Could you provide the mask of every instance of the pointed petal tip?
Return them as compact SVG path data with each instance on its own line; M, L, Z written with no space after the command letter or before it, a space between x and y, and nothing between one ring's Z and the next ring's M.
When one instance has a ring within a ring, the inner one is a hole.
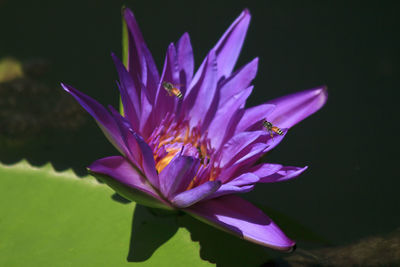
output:
M291 241L291 245L286 247L282 247L280 250L283 252L289 253L293 253L296 250L297 246L296 242L292 240Z
M327 100L328 96L327 87L325 86L314 87L314 88L303 91L298 92L277 98L266 103L271 104L275 104L276 106L273 112L269 115L268 120L276 124L281 128L290 128L306 118L316 112L324 106Z
M246 15L251 16L251 14L248 8L245 8L242 12L243 15Z
M291 242L286 246L280 246L268 245L268 247L272 248L279 251L286 253L292 253L296 250L296 246L297 247L295 242L291 240L290 240Z
M65 90L66 90L66 85L62 82L60 82L61 87Z
M328 87L325 85L318 87L314 89L315 91L315 96L320 98L321 101L320 102L321 106L325 104L327 100L328 96Z
M299 176L302 174L309 168L309 166L305 166L303 167L298 167L300 168L296 171L288 175L288 179L300 177Z
M306 166L290 173L288 173L288 175L283 179L281 180L284 181L295 178L299 177L300 175L308 169L308 166Z
M328 86L324 85L315 89L315 97L319 99L318 103L321 108L325 104L328 99Z
M110 54L114 63L114 66L115 64L118 69L118 65L123 65L121 61L117 55L113 52L110 53Z
M188 32L184 32L181 37L180 39L185 39L183 38L188 39L190 40L190 36Z
M324 85L320 86L317 90L318 94L322 94L327 97L328 93L328 89L327 85Z
M168 51L173 49L174 52L175 50L175 46L173 42L171 42L168 46L167 52Z
M125 6L121 6L123 7L121 9L124 16L131 15L133 16L133 13L131 9Z
M328 86L326 85L322 85L321 88L321 90L325 91L327 94Z
M296 242L286 237L285 240L281 240L279 243L271 242L265 242L257 240L254 239L250 237L250 238L245 236L243 239L253 242L262 246L264 246L281 252L288 253L293 253L296 248Z
M238 58L246 35L250 22L251 17L248 9L244 9L241 13L229 27L224 33L217 43L214 47L217 53L218 69L218 79L223 76L227 77L231 74L234 67Z
M299 177L300 175L308 169L308 166L302 167L284 166L277 164L270 164L266 163L266 164L259 165L254 170L253 168L253 173L254 173L260 177L260 183L271 183L282 182Z
M60 81L60 85L64 88L68 87L67 86L65 83L61 82Z
M74 88L69 85L66 84L62 82L60 84L63 89L67 92L71 94L74 89Z
M247 29L249 25L251 18L251 14L248 8L245 8L237 18L234 23L234 24L237 23L236 25L238 25L240 24L244 26L247 32Z

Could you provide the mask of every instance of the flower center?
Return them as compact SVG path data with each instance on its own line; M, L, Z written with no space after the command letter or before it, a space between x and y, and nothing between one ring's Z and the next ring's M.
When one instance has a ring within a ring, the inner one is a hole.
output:
M207 133L202 135L198 127L190 128L188 121L176 122L173 115L167 115L157 128L153 132L147 140L147 142L152 149L157 171L159 173L167 166L177 153L181 153L184 155L199 158L201 163L199 170L207 166L210 162L213 151L211 147L209 139L207 137Z

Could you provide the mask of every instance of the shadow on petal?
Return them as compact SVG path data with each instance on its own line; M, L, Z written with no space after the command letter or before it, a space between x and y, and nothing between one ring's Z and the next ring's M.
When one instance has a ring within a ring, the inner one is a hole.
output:
M154 209L149 208L136 204L132 220L131 234L129 250L127 261L132 262L141 262L149 259L156 250L174 236L178 229L178 225L176 221L176 213Z

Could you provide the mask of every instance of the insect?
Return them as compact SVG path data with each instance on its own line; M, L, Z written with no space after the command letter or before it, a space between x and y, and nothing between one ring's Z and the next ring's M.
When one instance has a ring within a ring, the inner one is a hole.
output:
M170 96L174 95L180 99L182 98L182 94L180 90L174 85L168 82L163 81L162 85L166 91L167 91Z
M264 118L262 122L264 129L265 127L270 134L271 138L273 138L273 133L275 133L279 135L283 135L284 134L282 130L279 128L275 126L270 122L265 119Z

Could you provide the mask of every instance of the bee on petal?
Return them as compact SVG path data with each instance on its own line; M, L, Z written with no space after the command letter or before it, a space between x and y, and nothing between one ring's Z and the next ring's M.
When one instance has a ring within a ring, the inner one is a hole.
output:
M263 119L262 123L264 128L266 128L266 129L270 134L271 138L273 138L273 133L275 133L279 135L283 135L284 134L282 130L279 128L275 126L270 122L265 119Z
M170 96L174 95L180 99L182 98L182 94L180 90L174 85L168 82L163 81L162 85L166 91L167 91Z

